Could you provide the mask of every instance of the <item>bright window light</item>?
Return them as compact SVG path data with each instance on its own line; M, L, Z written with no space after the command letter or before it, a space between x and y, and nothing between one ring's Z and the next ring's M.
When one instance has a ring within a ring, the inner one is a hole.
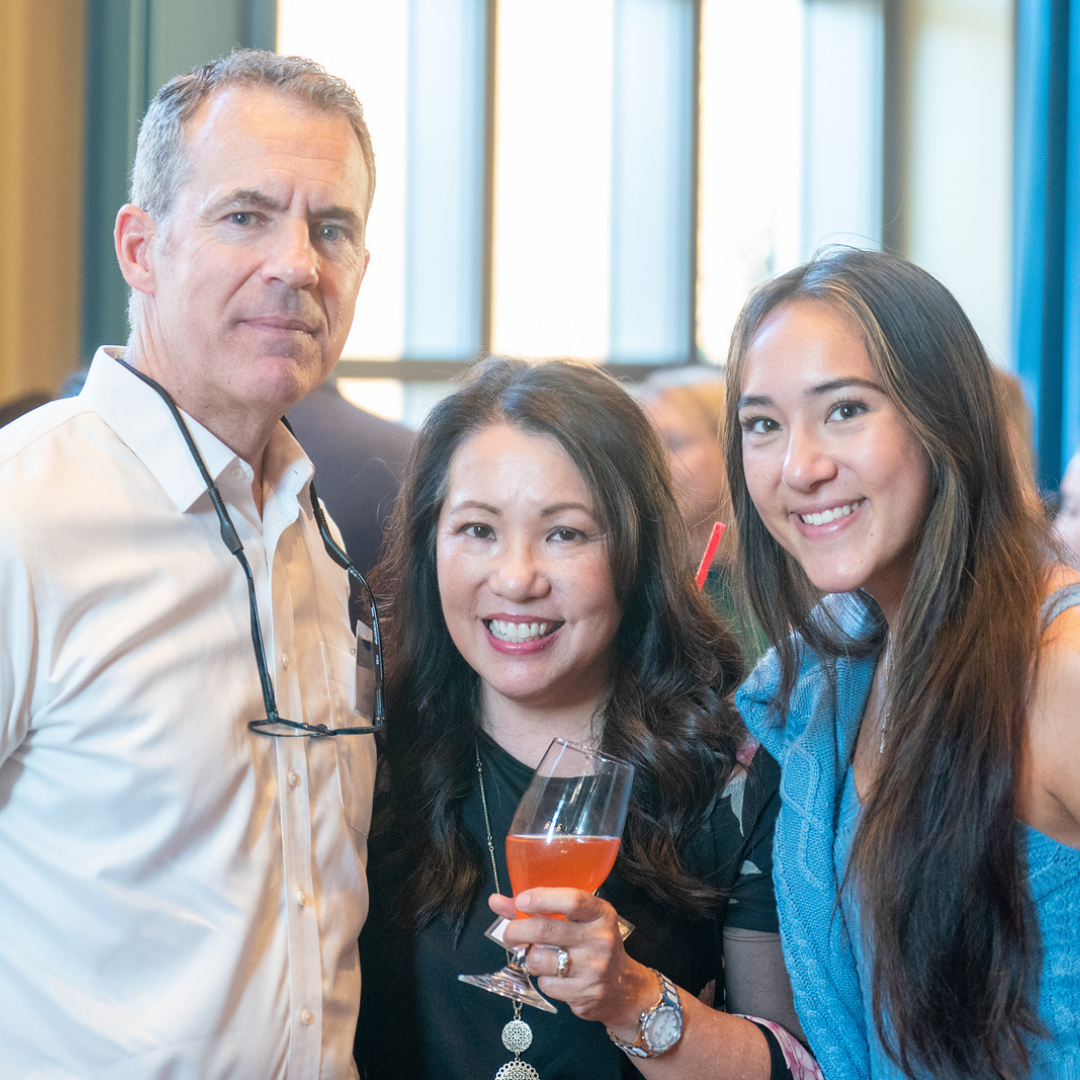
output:
M345 79L356 91L364 107L376 157L377 187L366 236L371 262L358 299L352 331L344 348L344 358L397 359L402 355L404 341L407 100L408 4L381 0L281 0L278 11L278 52L314 58L332 73Z
M800 257L801 154L803 25L801 0L704 0L702 16L700 105L697 342L708 361L723 362L735 319L749 291L776 272L797 264Z
M912 4L913 71L911 81L910 143L906 155L910 196L907 212L906 254L949 286L969 315L994 359L1011 366L1011 276L1013 0L921 0Z
M614 0L502 0L498 9L497 37L492 346L495 352L527 356L566 355L599 360L607 356L610 331L611 196L613 50Z
M336 384L339 391L344 397L358 407L393 421L401 421L404 415L404 389L400 380L360 378L339 378Z
M884 0L815 0L804 7L805 31L803 134L802 258L807 258L819 248L831 244L878 248L882 239L882 166L884 86Z
M700 357L722 363L736 316L750 290L829 243L881 244L885 0L495 0L279 0L279 51L311 56L354 85L364 103L375 146L379 182L367 236L372 262L360 296L345 359L469 359L487 335L495 353L649 362L683 358L687 348L692 244L696 242L696 343ZM953 286L1001 357L1009 340L1012 0L907 0L906 45L911 61L906 117L900 248ZM690 236L692 90L677 77L692 70L692 4L700 2L696 237ZM412 417L431 393L426 381L371 399L380 410ZM492 206L484 202L484 94L493 92ZM485 78L485 20L493 13L496 29L493 86ZM490 323L483 326L484 262L491 255ZM980 184L969 183L972 160L980 162Z

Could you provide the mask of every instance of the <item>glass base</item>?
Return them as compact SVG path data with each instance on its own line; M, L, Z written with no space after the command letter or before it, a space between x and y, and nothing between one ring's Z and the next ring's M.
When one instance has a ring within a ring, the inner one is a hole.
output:
M557 1008L536 990L527 974L520 973L509 967L504 967L499 972L477 975L459 975L458 979L463 982L551 1013L557 1013Z

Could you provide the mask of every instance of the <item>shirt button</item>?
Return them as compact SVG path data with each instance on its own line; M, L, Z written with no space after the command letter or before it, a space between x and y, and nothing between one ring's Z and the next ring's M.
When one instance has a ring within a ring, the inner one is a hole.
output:
M287 670L289 666L289 658L286 654L282 654L282 664L283 668Z
M300 785L300 777L294 770L290 770L287 775L287 778L289 786L295 789Z
M300 1016L301 1023L305 1026L311 1026L314 1022L315 1017L311 1010L306 1008L301 1011Z
M298 904L301 908L305 907L308 899L304 891L298 889L296 898Z

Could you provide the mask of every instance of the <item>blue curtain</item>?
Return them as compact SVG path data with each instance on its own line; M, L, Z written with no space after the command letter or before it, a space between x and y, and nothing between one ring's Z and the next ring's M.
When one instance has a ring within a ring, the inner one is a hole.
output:
M1080 447L1080 0L1017 0L1014 199L1014 353L1019 374L1035 414L1039 481L1045 489L1055 489L1070 455Z

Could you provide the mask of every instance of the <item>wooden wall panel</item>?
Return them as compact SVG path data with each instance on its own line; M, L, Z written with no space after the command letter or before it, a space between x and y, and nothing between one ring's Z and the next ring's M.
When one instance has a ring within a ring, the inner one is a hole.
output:
M0 0L0 402L37 389L52 390L79 362L80 317L85 6L83 0Z

